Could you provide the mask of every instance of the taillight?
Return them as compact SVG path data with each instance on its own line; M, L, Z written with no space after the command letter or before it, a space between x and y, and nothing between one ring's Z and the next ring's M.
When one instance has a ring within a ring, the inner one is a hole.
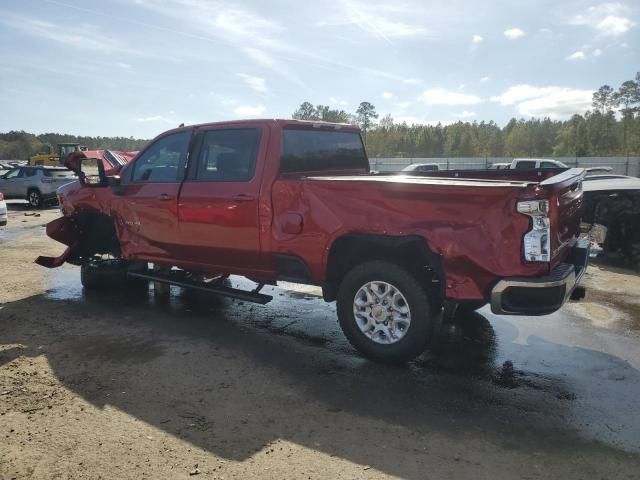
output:
M4 199L3 193L1 191L0 193L0 201L3 201Z
M534 200L532 201L523 201L517 203L517 211L522 214L529 216L532 220L531 229L524 235L523 242L523 247L525 260L530 261L549 262L551 257L550 246L550 222L548 217L549 209L549 200Z

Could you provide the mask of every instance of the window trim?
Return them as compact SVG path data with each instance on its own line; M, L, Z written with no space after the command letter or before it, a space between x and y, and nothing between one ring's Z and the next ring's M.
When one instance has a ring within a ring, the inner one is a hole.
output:
M200 129L197 133L197 137L194 143L193 153L190 157L190 166L185 181L191 182L204 183L249 183L255 180L257 174L258 160L264 135L264 129L259 126L240 126L236 127L230 126L226 126L223 128L214 128ZM257 131L258 135L255 152L255 156L251 176L244 180L228 179L202 179L198 178L201 166L200 163L200 157L205 140L205 137L208 133L229 131L231 130L250 130Z
M306 125L293 125L282 128L280 142L280 153L278 157L278 175L296 175L328 171L353 171L362 169L366 169L367 172L370 172L371 167L362 135L360 131L349 129L337 129L334 127L310 127ZM282 168L282 158L285 142L285 132L290 131L320 131L336 133L350 133L358 136L364 157L364 165L361 167L350 167L316 170L287 170L285 172Z

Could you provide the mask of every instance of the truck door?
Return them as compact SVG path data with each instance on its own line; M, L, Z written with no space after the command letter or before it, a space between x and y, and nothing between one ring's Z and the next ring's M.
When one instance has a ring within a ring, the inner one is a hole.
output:
M116 223L124 253L152 260L165 258L172 259L180 258L178 244L178 226L177 205L179 189L184 175L184 169L192 130L184 130L162 136L147 147L136 160L123 171L120 195L114 196L112 208L118 219Z
M263 266L260 245L258 212L263 162L258 161L266 152L267 135L263 133L263 127L258 125L254 127L243 124L235 128L228 126L206 127L199 131L194 152L189 162L189 173L181 189L178 209L180 236L183 246L182 251L189 261L208 265L210 270L221 266L225 272L240 273L245 269L253 271L261 270Z

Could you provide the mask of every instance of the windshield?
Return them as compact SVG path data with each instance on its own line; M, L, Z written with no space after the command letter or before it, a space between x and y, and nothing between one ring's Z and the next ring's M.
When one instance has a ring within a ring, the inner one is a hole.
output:
M73 152L76 151L77 147L76 145L60 145L60 154L61 158L64 157Z

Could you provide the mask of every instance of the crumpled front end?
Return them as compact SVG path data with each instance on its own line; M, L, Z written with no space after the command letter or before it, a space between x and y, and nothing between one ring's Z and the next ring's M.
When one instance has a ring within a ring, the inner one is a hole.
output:
M46 232L49 237L68 246L62 255L56 257L40 256L34 261L45 268L55 268L72 259L82 237L81 233L77 225L71 217L62 217L48 223L46 227Z

